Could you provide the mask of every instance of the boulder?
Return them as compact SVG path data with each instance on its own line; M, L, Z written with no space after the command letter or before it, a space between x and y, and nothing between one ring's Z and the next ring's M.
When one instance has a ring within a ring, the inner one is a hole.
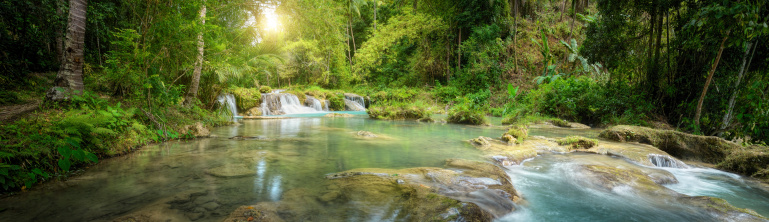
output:
M474 139L468 140L475 148L484 152L487 158L505 166L517 165L526 160L537 156L537 151L530 146L510 145L509 142L482 136Z
M244 114L247 116L261 116L263 115L261 107L255 107L248 109Z
M643 127L622 125L612 127L601 132L600 137L605 139L623 142L638 142L648 144L658 148L676 157L686 160L700 161L708 163L716 164L724 160L732 151L740 148L740 145L725 140L718 137L710 136L699 136L671 130L660 130Z

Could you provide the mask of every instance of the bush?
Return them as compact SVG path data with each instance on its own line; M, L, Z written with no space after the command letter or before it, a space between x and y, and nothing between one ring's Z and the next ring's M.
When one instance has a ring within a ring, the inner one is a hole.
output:
M269 86L261 86L259 90L260 93L271 93L273 91L271 87Z
M645 95L639 90L635 90L626 84L621 82L610 83L606 85L600 85L592 79L584 76L576 78L560 78L546 84L540 85L538 89L531 91L528 95L532 111L565 119L588 124L602 124L611 123L615 124L628 123L645 125L648 118L645 114L651 112L652 107L649 102L645 101Z
M510 135L517 139L518 141L522 141L526 139L528 136L528 129L526 125L513 125L515 126L511 126L506 133L508 135Z
M453 123L468 124L477 125L488 124L488 121L485 115L484 109L480 108L482 105L475 104L468 98L463 98L462 102L453 106L449 111L447 121Z
M17 93L10 91L0 91L0 105L5 105L18 104L22 102L19 98Z

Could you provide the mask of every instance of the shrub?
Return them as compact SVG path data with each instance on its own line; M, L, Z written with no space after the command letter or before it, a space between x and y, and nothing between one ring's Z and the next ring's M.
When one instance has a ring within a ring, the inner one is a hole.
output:
M528 129L526 125L513 125L515 126L511 126L506 133L508 135L510 135L514 137L519 141L521 141L525 140L528 136Z
M272 88L269 86L261 86L259 90L260 93L270 93L272 92Z
M473 103L469 98L463 98L462 102L453 106L449 111L447 121L453 123L467 124L478 125L487 124L488 120L486 119L484 109L480 108L478 104Z
M566 121L559 119L553 119L549 122L556 126L561 127L571 127L571 125Z

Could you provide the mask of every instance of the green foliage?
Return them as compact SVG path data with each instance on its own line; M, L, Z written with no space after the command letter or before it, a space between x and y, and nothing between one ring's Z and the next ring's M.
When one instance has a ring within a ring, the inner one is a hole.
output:
M395 120L412 119L429 119L432 114L428 105L420 101L415 102L390 102L384 103L372 104L367 111L370 118L377 119Z
M244 111L257 106L261 105L261 92L260 94L261 89L258 90L253 88L232 87L228 91L234 95L236 102L237 108L242 111ZM265 86L261 87L264 88Z
M615 83L607 85L600 85L592 79L585 77L560 79L550 83L542 85L528 95L534 110L541 113L588 124L599 123L617 123L628 122L642 124L648 117L644 116L651 111L651 105L646 101L644 96L623 83Z
M488 110L488 104L484 104L483 100L484 101L488 99L488 90L486 93L482 92L474 94L469 95L463 98L459 103L454 105L448 112L448 117L447 121L452 123L456 123L478 125L488 124L488 120L485 116L485 111Z
M12 91L0 91L0 105L9 105L21 103L22 101L19 99L18 94Z
M329 94L325 96L329 102L329 108L330 110L339 111L344 111L345 109L344 97L334 93Z
M273 91L271 87L269 86L261 86L259 90L260 93L271 93Z
M474 28L473 33L470 38L462 43L461 49L464 54L463 57L468 59L468 64L459 71L451 81L451 85L459 88L462 92L467 93L475 92L489 89L490 87L499 85L503 71L506 67L500 66L500 63L505 64L502 60L506 56L502 56L506 53L505 42L499 38L501 30L497 25L489 25Z

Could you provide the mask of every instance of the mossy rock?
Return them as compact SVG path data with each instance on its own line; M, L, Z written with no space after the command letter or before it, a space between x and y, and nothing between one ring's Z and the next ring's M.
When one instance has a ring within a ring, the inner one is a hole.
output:
M587 149L595 146L598 144L598 140L594 139L591 139L580 136L571 136L563 138L556 140L558 144L563 146L567 145L569 146L573 149Z
M333 94L328 94L326 98L328 99L329 103L329 108L330 110L339 111L344 111L345 109L345 105L343 97L341 97L336 94L331 93Z
M449 112L447 120L450 123L466 124L475 125L481 125L488 124L488 121L483 112L471 111L457 111L452 109Z
M501 165L506 166L517 165L523 162L523 161L537 156L538 152L531 146L511 145L507 142L487 137L480 137L468 140L469 143L479 150L483 151L486 157L487 158Z
M769 168L769 148L755 145L747 148L736 149L727 156L724 161L717 164L717 168L746 175L764 179L768 178L766 173Z
M528 127L524 125L515 125L510 127L506 133L507 134L512 136L518 140L520 142L528 138Z
M260 93L271 93L273 91L271 87L269 86L261 86L259 90Z
M724 160L732 151L740 148L739 145L714 136L700 136L669 130L658 130L644 127L620 125L612 127L601 132L599 137L611 140L623 142L638 142L652 145L676 157L688 160L700 161L713 164L717 164Z
M235 97L237 107L239 111L247 110L251 108L259 106L261 103L261 93L257 90L253 88L246 88L236 87L229 90Z
M560 119L552 119L554 120L550 120L550 124L551 123L556 126L561 127L570 128L571 126L572 125L568 122Z
M370 118L376 119L397 120L430 120L431 118L432 112L429 111L427 107L403 103L405 104L385 105L374 105L370 106L367 112Z

